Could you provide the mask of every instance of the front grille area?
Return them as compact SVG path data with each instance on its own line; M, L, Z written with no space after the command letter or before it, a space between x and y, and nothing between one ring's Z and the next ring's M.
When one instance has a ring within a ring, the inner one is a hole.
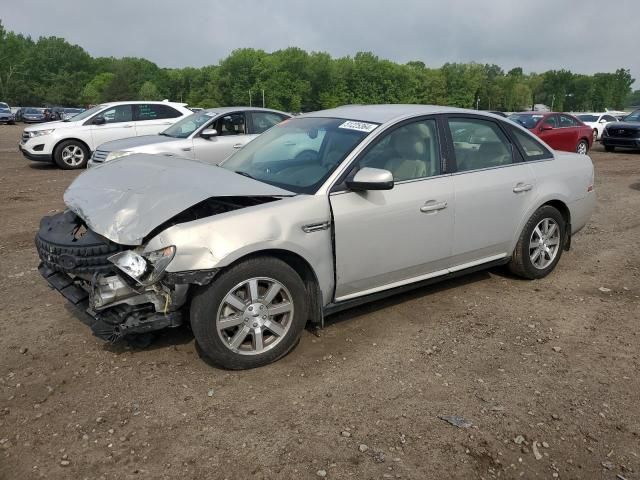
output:
M608 129L608 135L613 137L624 138L640 138L640 129L632 128L621 128L616 127Z
M109 152L104 150L97 150L93 153L92 160L95 162L104 162Z

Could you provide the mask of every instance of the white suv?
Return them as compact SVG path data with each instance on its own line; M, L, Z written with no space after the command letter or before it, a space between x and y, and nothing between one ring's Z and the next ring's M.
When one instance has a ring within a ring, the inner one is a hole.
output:
M157 134L185 116L192 114L185 104L168 102L139 101L115 102L98 105L79 114L71 119L32 126L25 128L18 148L28 160L54 162L62 169L75 169L84 168L92 152L96 146L109 141L143 135Z

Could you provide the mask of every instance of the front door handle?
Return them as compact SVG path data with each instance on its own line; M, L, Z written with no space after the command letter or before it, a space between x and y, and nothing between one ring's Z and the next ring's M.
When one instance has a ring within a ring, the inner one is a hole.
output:
M533 188L533 185L529 184L522 183L518 183L517 185L513 187L513 192L515 193L519 193L529 191Z
M192 148L190 147L183 147L185 148L181 148L181 150L187 152L192 150Z
M243 144L237 143L239 144L234 144L233 147L235 149L239 149L243 147Z
M121 127L126 128L131 128L134 126L130 124L126 124L128 125L124 125Z
M448 205L446 201L444 202L436 202L432 200L431 201L427 201L420 209L421 213L426 213L433 212L445 209Z

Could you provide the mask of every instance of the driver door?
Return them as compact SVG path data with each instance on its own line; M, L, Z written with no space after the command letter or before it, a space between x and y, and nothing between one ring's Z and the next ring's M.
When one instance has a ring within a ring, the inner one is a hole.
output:
M91 135L93 142L92 151L101 144L109 141L136 136L135 124L133 120L132 104L124 104L108 108L92 118L90 122ZM101 117L106 121L102 124L95 124L91 123L96 117Z
M341 189L330 194L335 234L336 276L335 301L341 301L437 276L447 273L451 252L455 211L452 177L442 172L440 142L435 118L405 123L377 139L356 161L352 175L359 168L370 167L390 170L395 178L392 190L356 191Z
M225 114L219 117L206 128L213 128L217 130L218 134L208 139L203 137L199 134L193 138L193 153L195 158L199 160L214 164L218 164L244 145L254 137L246 134L246 120L244 112L234 112L236 113Z

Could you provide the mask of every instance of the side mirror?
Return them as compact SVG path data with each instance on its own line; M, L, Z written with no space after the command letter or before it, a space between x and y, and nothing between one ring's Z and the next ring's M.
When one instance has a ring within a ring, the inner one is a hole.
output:
M554 128L554 127L548 124L544 124L540 127L540 131L544 131L553 130Z
M366 167L357 172L352 179L346 180L346 186L350 189L355 191L378 190L391 190L394 186L394 181L392 173L388 170Z
M106 123L105 117L99 116L97 117L96 117L92 120L92 124L97 125L102 125Z
M201 137L205 139L209 139L218 135L217 129L209 128L204 130L203 130L200 135Z

